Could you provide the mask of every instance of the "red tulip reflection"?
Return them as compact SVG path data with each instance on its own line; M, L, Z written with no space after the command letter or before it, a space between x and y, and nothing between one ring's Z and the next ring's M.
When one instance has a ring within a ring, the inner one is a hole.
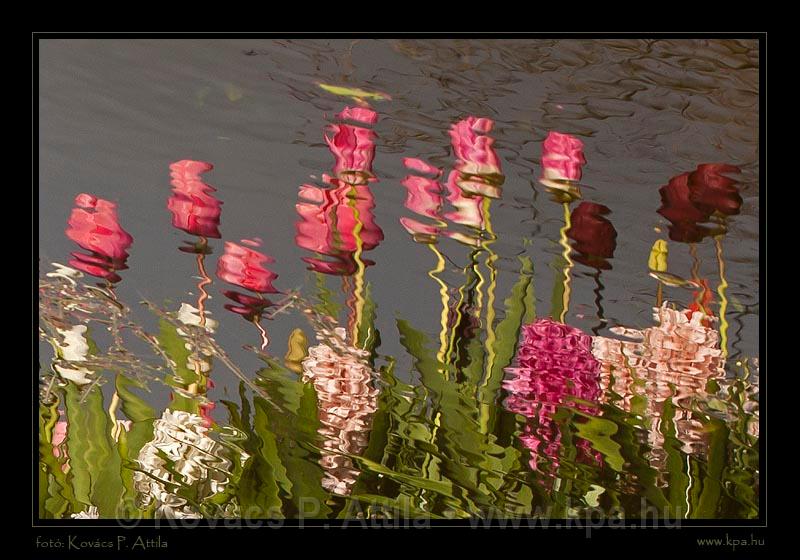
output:
M374 220L374 200L368 183L376 181L372 169L375 152L374 131L361 126L341 123L329 126L325 139L335 159L334 176L323 175L324 187L307 184L301 186L299 194L301 201L296 206L300 219L296 225L296 242L298 246L320 255L304 258L312 270L327 274L347 276L354 274L359 267L375 264L369 260L361 258L362 252L374 249L383 239L383 232ZM374 124L377 120L377 113L365 107L348 108L337 115L340 119L354 120L366 124Z
M273 263L274 259L249 247L259 247L261 242L254 240L242 240L241 244L226 242L223 256L219 260L216 274L221 280L240 287L253 295L232 290L224 290L223 294L235 303L225 304L225 308L242 316L256 325L262 333L262 350L268 342L265 332L259 323L265 309L274 304L262 295L280 293L271 283L278 276L263 265Z
M599 415L598 402L601 396L600 383L600 364L592 354L592 338L578 329L548 318L544 318L523 327L523 339L517 354L517 366L508 370L513 376L503 383L509 395L504 404L507 409L533 420L525 429L519 440L531 451L530 467L540 471L543 458L549 462L552 475L560 464L561 430L556 415L561 407L574 409L588 415ZM581 438L573 438L579 453L578 460L601 464L602 456L592 449L590 442Z
M222 202L213 196L214 188L202 181L200 175L213 169L213 165L202 161L186 160L181 160L170 165L171 184L173 188L173 195L169 198L167 206L173 217L173 226L186 232L204 238L220 238L219 226Z
M119 223L116 204L107 200L83 193L75 197L75 206L68 220L68 226L65 232L68 238L90 253L73 252L69 264L79 270L114 283L122 279L115 271L127 268L128 251L133 241L132 236L125 231Z
M570 225L565 234L573 241L572 249L577 252L575 260L583 264L599 269L610 269L611 265L607 260L612 258L615 250L617 233L613 225L605 216L610 213L609 208L603 205L590 202L582 202L571 212Z
M676 241L691 243L699 242L705 237L724 232L724 217L738 214L743 201L739 193L736 181L725 175L740 172L738 167L726 164L700 164L695 171L684 173L673 178L659 190L662 204L657 212L671 222L669 230L670 238Z

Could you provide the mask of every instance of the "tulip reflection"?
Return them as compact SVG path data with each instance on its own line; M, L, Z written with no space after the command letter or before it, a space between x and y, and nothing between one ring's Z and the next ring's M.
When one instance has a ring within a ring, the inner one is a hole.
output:
M403 161L405 166L420 175L409 175L400 182L406 188L407 196L404 206L416 214L435 221L426 223L413 218L403 217L399 221L417 242L432 243L441 235L455 239L467 245L482 247L493 238L488 213L489 199L500 197L504 178L498 157L493 146L495 140L488 135L494 125L491 119L469 116L453 125L450 130L451 142L457 160L443 187L438 179L443 171L420 159L407 157ZM453 229L454 224L468 227L466 232ZM451 209L445 210L445 200Z
M322 180L324 186L302 185L299 192L300 202L295 205L300 219L296 224L296 243L299 247L314 252L316 256L303 258L311 270L321 274L341 276L348 294L347 306L351 311L347 327L352 341L357 339L356 332L363 319L366 287L365 276L366 268L375 263L363 256L364 252L375 249L383 239L383 232L374 219L375 204L369 184L377 181L372 168L375 152L375 132L363 126L341 122L328 126L325 139L334 158L333 177L323 173ZM377 122L378 114L367 107L346 108L336 116L341 121L347 120L369 125Z
M579 182L582 176L582 167L586 162L583 152L583 142L575 136L550 130L542 145L542 154L541 158L542 172L540 182L548 188L560 202L570 202L580 196Z
M205 269L205 256L211 253L207 238L220 238L219 229L222 203L212 194L216 190L201 179L201 175L212 170L214 165L207 162L191 160L181 160L170 164L172 192L166 206L172 214L172 223L174 227L198 237L196 241L179 248L182 252L195 253L199 278L197 286L198 292L196 307L186 302L182 303L176 318L184 328L176 328L176 332L185 342L185 348L191 352L186 358L184 376L174 376L170 381L190 413L200 412L208 426L214 423L208 413L215 405L206 398L207 390L214 386L209 378L212 367L212 352L204 340L204 336L213 334L218 322L208 317L209 312L205 308L205 303L209 296L206 288L212 281ZM195 332L194 328L202 329Z
M304 261L309 264L309 269L325 274L348 276L354 274L359 268L373 265L373 261L361 257L362 252L374 249L383 239L383 232L374 221L373 211L375 204L368 185L356 185L329 178L329 188L322 188L310 185L301 185L299 195L302 201L295 206L301 219L297 224L296 242L298 246L327 257L303 257Z
M373 415L376 411L378 390L372 387L374 372L368 362L370 353L344 343L346 332L344 328L336 328L333 336L318 335L319 344L308 349L308 356L302 360L303 381L314 383L318 399L319 420L322 425L319 432L322 438L322 457L320 463L326 473L321 485L331 493L342 496L348 496L360 473L351 459L343 454L360 455L368 445Z
M742 203L736 182L725 174L739 173L740 169L732 165L722 164L700 164L695 171L682 174L670 179L669 183L659 189L662 204L657 212L670 222L669 235L672 240L689 243L699 242L706 237L725 232L724 217L738 214Z
M222 202L213 196L214 188L202 181L200 175L213 169L213 165L206 162L190 160L181 160L170 165L171 184L173 188L173 195L169 198L167 206L173 217L173 226L193 235L203 238L220 238L219 228Z
M591 416L599 415L600 385L600 363L592 354L592 338L578 329L546 318L523 327L523 339L517 354L517 366L507 370L512 376L503 383L509 395L504 404L507 409L531 420L524 429L519 441L531 451L530 468L554 476L560 464L563 421L557 420L556 415L560 408L572 409ZM573 442L579 454L577 460L601 464L602 456L593 450L590 442L582 438L573 436ZM549 463L549 469L543 469L543 463Z
M613 257L616 246L617 232L613 225L605 216L610 213L609 208L604 205L583 201L571 212L570 226L566 231L567 237L573 241L572 249L578 254L574 257L575 261L597 269L610 269L611 265L608 261Z
M465 194L484 196L491 198L499 198L501 194L501 186L504 181L499 159L493 147L495 140L487 134L492 130L494 123L491 119L470 116L454 124L450 130L451 142L457 161L454 169L458 172L456 183Z
M73 252L69 264L79 270L96 277L102 278L111 283L117 283L121 278L115 271L127 268L128 251L134 239L120 226L117 214L117 206L112 202L89 194L81 193L75 199L75 206L69 218L66 236L91 254Z
M469 116L452 125L449 132L456 161L443 186L439 181L442 170L421 159L405 158L402 163L412 172L401 181L406 190L405 206L426 222L408 217L400 217L401 224L410 233L415 241L428 245L437 258L436 266L428 273L439 285L442 303L440 345L437 355L447 376L451 365L458 372L468 358L463 348L480 330L483 296L478 287L487 286L487 308L488 340L494 340L494 291L496 284L495 253L489 248L494 239L489 212L491 199L500 197L504 178L498 157L494 149L494 139L488 135L494 124L491 119ZM445 270L445 257L435 245L440 236L453 239L472 248L469 264L464 268L465 282L458 290L458 297L451 299L449 286L438 276ZM480 268L479 257L485 252L489 278L487 283Z
M216 274L221 280L240 287L256 295L247 294L233 290L226 290L222 293L234 302L226 304L225 308L242 316L256 325L262 336L262 349L268 345L268 338L266 332L260 324L264 311L274 304L262 295L280 293L271 283L278 276L263 265L273 263L274 259L258 251L244 246L259 247L261 242L254 240L241 240L242 245L231 242L226 242L223 256L219 260Z
M706 384L711 379L724 378L724 360L719 345L719 333L710 325L716 320L700 308L680 311L669 307L666 301L663 306L654 309L654 318L658 324L640 331L624 329L619 331L635 341L596 337L592 341L593 353L601 365L603 387L620 396L622 409L630 412L634 411L634 399L642 395L646 401L645 410L636 410L636 414L644 414L649 420L648 442L651 448L651 461L657 470L662 471L666 460L665 435L672 431L670 427L661 425L665 402L669 400L675 407L673 422L675 436L686 454L699 454L707 451L708 437L704 425L692 410L692 400L707 399Z
M301 185L299 194L301 201L296 206L300 219L296 226L297 230L296 243L300 247L327 258L313 257L304 258L312 270L326 274L349 276L361 268L375 263L361 258L361 253L374 249L383 239L383 232L374 221L373 210L375 206L369 183L376 181L372 168L375 153L374 132L366 127L340 123L329 126L325 139L335 160L333 171L334 176L323 175L323 181L327 186ZM365 107L352 108L348 107L336 116L342 120L350 120L373 125L377 120L377 113Z

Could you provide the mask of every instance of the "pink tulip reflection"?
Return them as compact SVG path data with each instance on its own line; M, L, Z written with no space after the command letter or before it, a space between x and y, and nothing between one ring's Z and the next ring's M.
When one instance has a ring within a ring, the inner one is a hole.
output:
M373 178L372 164L375 156L375 133L370 129L360 126L345 124L332 124L328 128L325 139L335 159L334 175L341 180L353 185L365 183ZM358 108L352 109L348 107L337 116L357 120L366 124L374 124L377 120L377 113L367 108Z
M231 290L222 291L235 304L225 304L225 308L257 323L266 308L272 305L271 301L264 298L261 294L272 293L279 293L271 283L278 276L263 265L274 262L272 258L258 251L233 242L225 242L224 255L218 260L217 277L224 281L254 293L251 295ZM254 246L260 246L257 242L243 239L242 243Z
M374 249L383 239L383 232L374 220L374 199L368 184L376 180L372 170L372 163L375 155L374 134L370 129L348 124L334 124L329 129L333 136L326 136L326 141L335 159L334 176L323 175L324 187L307 184L301 186L299 192L300 202L295 206L300 218L296 225L296 245L320 255L303 259L311 270L327 274L347 276L354 274L360 264L367 266L375 263L360 256L362 252ZM337 116L370 124L377 121L377 113L365 107L353 108L348 107Z
M421 222L413 218L405 217L400 218L401 225L419 242L435 242L437 237L446 225L442 216L444 201L441 183L437 179L441 174L441 170L420 159L406 157L403 161L405 166L409 169L423 174L434 175L435 178L413 175L406 176L400 183L406 188L405 207L420 216L435 220L432 224Z
M75 268L94 276L105 279L113 283L118 282L121 278L115 271L127 268L128 251L134 239L119 224L116 204L89 194L81 193L75 199L75 206L69 218L66 236L91 254L73 252L69 264Z
M405 206L417 215L434 220L433 223L419 221L415 218L403 217L399 221L417 242L434 243L440 235L453 238L469 245L480 246L481 238L477 231L486 229L485 208L486 198L499 198L504 179L498 157L493 147L494 139L486 134L493 128L493 120L470 116L452 125L450 132L452 147L457 160L453 170L449 173L444 188L438 180L442 170L418 158L406 158L402 161L406 167L420 175L408 175L401 183L407 190ZM466 233L448 228L449 223L455 225L465 226L471 230Z
M643 414L650 423L648 442L651 448L649 460L661 472L667 457L665 446L665 434L670 430L661 423L665 401L670 400L675 406L673 419L674 433L686 454L697 454L707 449L708 439L704 426L692 411L692 401L709 397L706 388L707 380L724 378L724 360L719 344L719 333L711 325L714 319L697 306L693 309L680 310L672 309L666 304L654 310L655 326L640 331L620 330L633 341L595 336L592 342L594 355L601 364L601 376L605 394L619 394L620 402L616 404L628 412L633 411L634 401L644 402L644 411L637 409L636 414Z
M494 122L490 119L470 116L453 125L450 130L451 143L457 160L455 167L457 174L452 177L455 183L466 195L481 196L492 198L499 198L501 193L501 186L504 180L499 159L493 147L495 140L487 134L493 129Z
M582 167L586 162L583 152L583 142L574 136L554 131L550 131L543 143L541 161L543 182L575 182L580 180L582 176Z
M530 466L533 470L542 471L542 464L545 460L551 465L548 474L554 474L560 464L561 446L561 428L555 417L560 407L570 408L592 416L599 414L600 386L600 364L592 354L592 338L576 328L545 318L523 327L523 339L517 354L517 367L507 369L512 376L503 383L509 395L504 404L507 409L533 420L524 429L519 441L531 452ZM573 441L579 452L577 460L598 464L602 464L602 456L594 450L587 440L573 436Z
M214 188L202 181L200 175L213 169L213 165L205 162L190 160L181 160L170 165L171 184L173 188L173 193L167 202L167 207L173 216L172 222L173 226L186 232L204 238L220 238L219 226L222 202L213 196Z

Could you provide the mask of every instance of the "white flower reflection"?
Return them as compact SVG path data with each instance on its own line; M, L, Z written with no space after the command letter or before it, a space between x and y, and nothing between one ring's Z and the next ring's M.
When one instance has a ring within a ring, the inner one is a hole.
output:
M99 512L97 506L91 506L86 510L78 513L69 515L73 519L99 519Z
M61 359L59 363L54 364L54 367L61 377L78 385L89 384L92 380L93 370L76 364L76 362L86 362L90 347L85 335L87 331L87 325L76 325L65 329L59 328L55 329L63 339L59 340L54 338L53 342L56 346Z
M209 428L205 426L203 417L192 413L166 409L160 419L155 420L153 440L144 445L139 454L138 461L140 468L134 475L135 488L141 502L140 507L148 507L155 503L157 517L183 519L198 519L204 517L197 507L201 502L224 491L230 481L231 461L225 456L226 450L223 445L208 435ZM249 457L242 452L241 459L243 465Z

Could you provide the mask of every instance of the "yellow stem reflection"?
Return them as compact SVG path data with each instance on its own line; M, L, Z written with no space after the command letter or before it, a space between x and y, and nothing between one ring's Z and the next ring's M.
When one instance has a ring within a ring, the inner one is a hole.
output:
M716 254L719 269L720 283L717 290L720 300L719 319L720 317L720 345L723 359L727 358L727 337L728 323L726 317L728 302L726 291L728 284L725 277L725 265L722 253L722 235L718 235L714 237L715 242Z
M574 265L570 257L571 249L569 245L566 233L571 228L571 214L569 208L569 203L563 203L565 224L560 231L560 244L564 249L562 255L566 261L567 265L564 270L564 289L562 299L563 303L559 321L564 324L566 314L568 309L571 292L571 271Z
M351 318L351 339L354 346L358 343L358 329L362 320L365 303L364 291L365 281L365 273L366 267L361 257L363 250L363 240L360 235L364 226L360 219L359 211L356 205L358 193L354 187L351 191L352 197L349 197L349 204L352 209L356 224L353 233L356 244L356 249L353 255L354 260L357 268L354 277L354 291L353 289L354 304L352 308L353 314Z
M483 387L487 383L495 360L495 349L496 335L494 329L495 315L495 294L497 283L497 270L495 266L498 256L490 247L494 240L495 236L492 228L490 211L491 199L484 198L483 205L486 231L489 235L489 239L485 242L484 246L487 251L486 266L489 271L490 279L487 289L487 301L486 322L487 330L486 347L488 360L484 376Z
M479 387L484 388L488 385L493 369L496 357L496 335L494 327L496 315L495 308L495 296L498 274L495 264L499 256L489 247L495 241L495 235L492 228L490 211L491 199L485 197L484 201L485 227L490 238L483 244L487 251L486 266L489 271L490 279L487 289L486 329L487 334L486 341L486 353L487 359L483 379ZM481 433L486 434L489 430L489 423L493 406L481 399L480 405L480 423Z
M426 244L434 253L437 259L436 266L428 272L428 276L435 280L440 286L439 292L442 304L442 309L440 319L441 330L439 336L440 346L437 355L438 364L443 364L446 356L448 343L448 320L449 296L447 286L437 275L445 270L445 258L433 243ZM447 375L446 366L443 371Z

